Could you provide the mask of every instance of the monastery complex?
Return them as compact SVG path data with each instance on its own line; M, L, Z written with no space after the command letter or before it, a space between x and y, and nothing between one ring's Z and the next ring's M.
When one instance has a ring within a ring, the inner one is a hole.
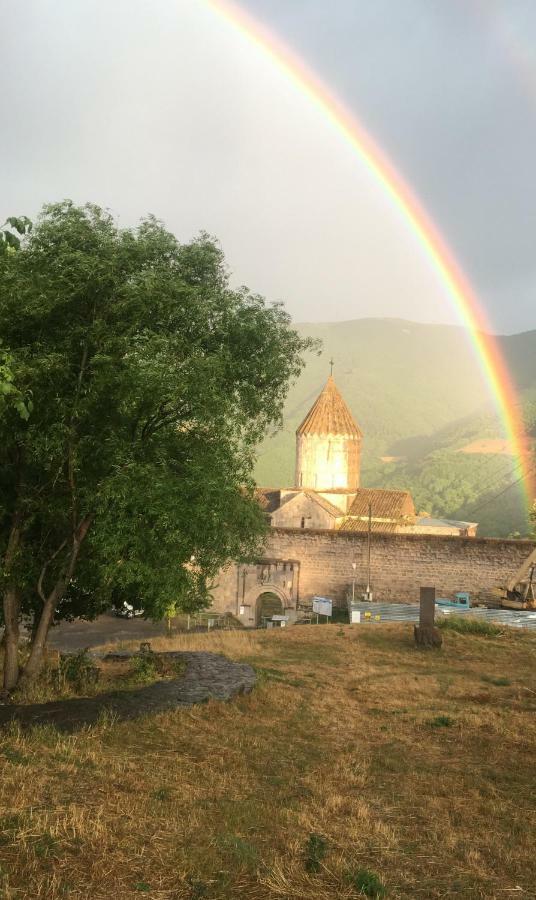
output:
M472 536L476 534L476 523L457 522L448 520L433 519L426 515L417 516L411 495L408 491L360 488L361 449L363 436L331 375L323 390L296 432L296 453L295 486L287 489L259 489L258 497L273 527L319 529L331 529L368 532L369 528L376 532L433 533Z
M267 612L285 614L291 622L299 616L300 605L307 605L316 594L332 598L335 604L345 605L351 590L359 597L370 583L375 600L417 601L420 585L433 585L444 595L464 589L482 597L504 581L505 572L514 571L527 555L527 542L477 538L477 523L438 519L417 513L409 491L360 488L360 466L363 435L331 376L297 431L295 485L287 488L259 488L256 494L270 524L262 558L250 564L233 564L220 572L213 590L213 610L235 615L245 626L258 626Z

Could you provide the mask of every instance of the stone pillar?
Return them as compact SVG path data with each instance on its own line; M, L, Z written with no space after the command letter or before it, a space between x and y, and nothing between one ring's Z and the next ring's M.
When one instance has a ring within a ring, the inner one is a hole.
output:
M417 646L425 649L440 648L442 645L442 637L440 632L435 625L435 587L420 587L420 600L419 625L414 626L414 637Z

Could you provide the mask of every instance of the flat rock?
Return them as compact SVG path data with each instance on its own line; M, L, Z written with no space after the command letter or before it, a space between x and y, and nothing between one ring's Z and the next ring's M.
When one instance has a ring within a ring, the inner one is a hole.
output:
M95 724L104 712L111 714L120 720L134 718L204 702L210 699L227 700L238 694L249 693L256 683L255 670L249 665L231 661L223 655L201 652L178 652L169 655L186 662L185 674L176 679L159 682L132 690L101 694L94 697L69 699L40 704L0 706L0 726L15 721L26 727L50 723L62 731L74 731L82 727Z

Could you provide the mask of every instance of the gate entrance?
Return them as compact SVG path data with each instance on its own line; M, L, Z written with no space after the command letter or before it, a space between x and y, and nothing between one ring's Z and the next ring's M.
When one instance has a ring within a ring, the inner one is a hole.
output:
M258 596L256 607L256 625L262 625L265 619L269 619L274 615L282 615L284 611L281 599L278 595L272 592L264 592Z

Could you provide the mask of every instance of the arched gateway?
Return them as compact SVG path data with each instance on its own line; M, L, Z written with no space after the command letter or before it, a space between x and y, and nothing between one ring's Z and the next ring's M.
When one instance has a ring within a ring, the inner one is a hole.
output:
M255 625L262 625L264 619L270 619L274 615L280 615L284 614L285 606L288 605L288 601L277 587L272 585L265 585L263 588L256 601L255 608Z
M262 624L263 617L267 619L274 615L294 616L299 598L299 562L291 559L268 559L264 558L251 563L242 564L228 569L221 573L221 582L218 587L224 598L222 603L218 604L220 611L232 613L246 628Z

